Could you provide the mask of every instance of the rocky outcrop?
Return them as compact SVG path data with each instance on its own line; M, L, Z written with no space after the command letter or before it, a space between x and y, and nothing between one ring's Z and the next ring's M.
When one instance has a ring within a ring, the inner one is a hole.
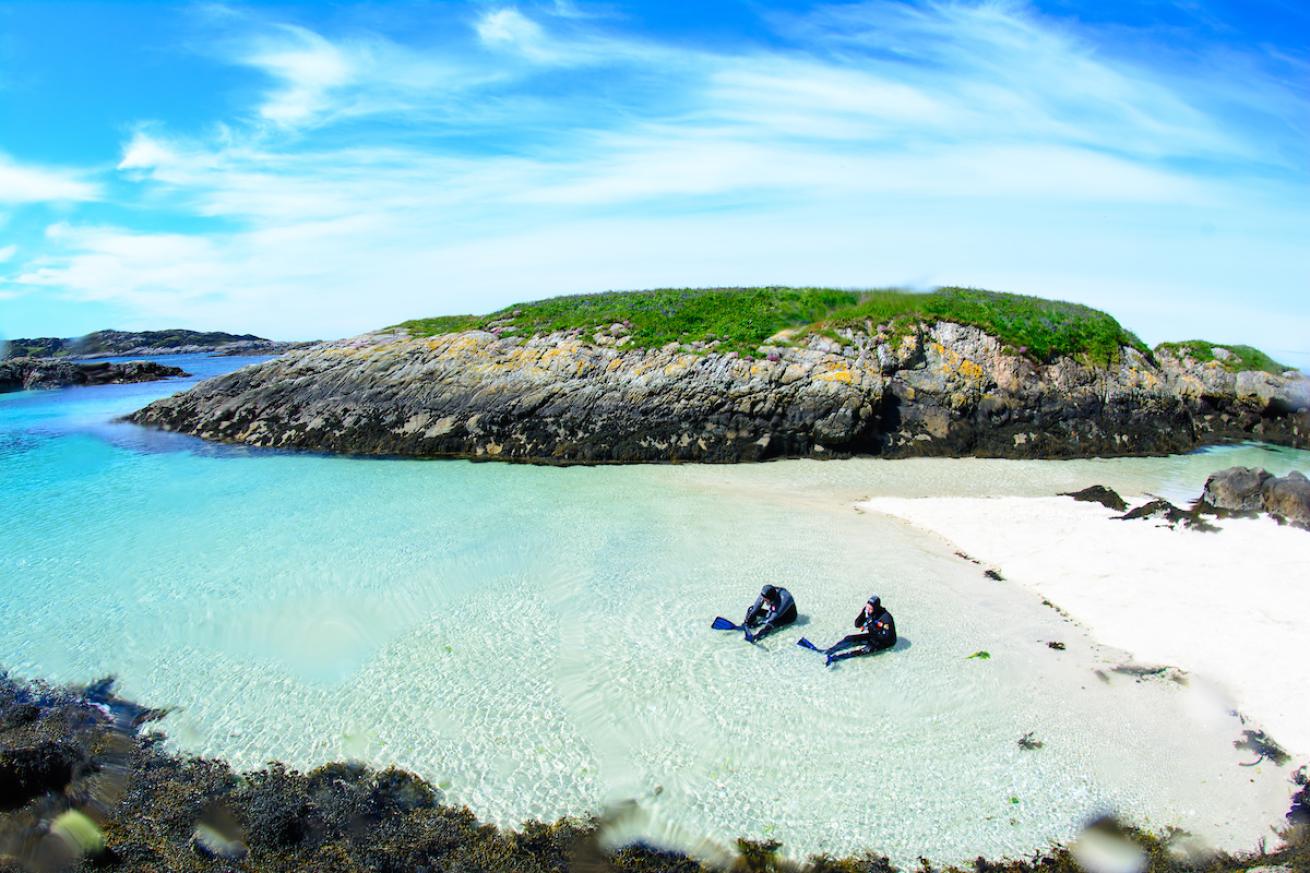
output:
M1237 466L1220 471L1208 477L1205 483L1202 498L1205 502L1218 509L1238 512L1261 511L1264 505L1262 490L1266 481L1272 478L1272 474L1261 468L1251 468Z
M307 347L313 343L275 341L249 334L238 335L222 332L203 332L177 329L161 331L133 331L102 330L78 338L21 338L8 341L0 358L47 357L77 359L188 354L237 355L277 355L292 349Z
M227 442L375 455L450 456L556 463L671 461L745 462L775 457L868 454L907 456L1071 457L1175 452L1223 440L1256 439L1298 446L1310 445L1310 392L1304 379L1257 373L1237 373L1124 348L1117 365L1109 369L1063 357L1044 364L1005 349L995 338L975 328L938 321L901 336L849 331L836 338L812 335L802 346L763 346L755 358L672 345L653 349L631 349L607 327L587 337L572 331L522 339L478 330L420 339L401 333L378 333L316 346L206 382L130 416L138 423Z
M200 349L196 351L204 352L216 357L280 355L289 351L306 348L316 345L316 341L293 342L271 341L260 341L258 342L242 342L226 344L218 347ZM168 353L173 354L193 353L180 351Z
M72 386L128 383L153 381L189 375L180 368L149 361L133 361L122 363L80 363L59 359L16 358L0 362L0 393L13 391L56 388Z
M1298 471L1292 471L1285 477L1267 479L1262 486L1263 503L1265 511L1301 527L1310 529L1310 481Z
M1213 474L1206 480L1202 501L1218 510L1233 512L1265 512L1302 527L1310 528L1310 480L1297 470L1284 477L1276 477L1263 468L1232 467Z

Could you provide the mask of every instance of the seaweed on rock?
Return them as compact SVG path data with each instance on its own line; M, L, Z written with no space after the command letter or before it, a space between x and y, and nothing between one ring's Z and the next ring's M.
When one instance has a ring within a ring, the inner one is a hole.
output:
M161 749L157 734L141 735L139 726L156 713L115 697L108 682L81 689L57 689L37 682L20 682L0 674L0 813L0 873L70 869L194 873L218 871L369 871L383 873L502 871L506 873L611 873L706 873L713 867L682 854L636 845L614 850L602 849L600 819L562 819L554 823L528 822L515 832L480 823L469 809L443 803L440 792L416 775L395 769L377 770L356 763L334 763L303 773L275 763L255 773L238 774L222 761L174 754ZM1179 855L1170 838L1122 828L1147 860L1146 873L1236 873L1258 862L1308 869L1310 846L1296 816L1310 801L1304 786L1296 799L1288 845L1274 853L1243 857L1217 856L1201 861ZM872 853L844 858L818 856L800 864L780 856L778 843L741 840L733 870L757 873L894 873L888 858ZM928 873L1073 873L1082 869L1069 849L1058 847L1027 860L978 860L966 868L921 865Z

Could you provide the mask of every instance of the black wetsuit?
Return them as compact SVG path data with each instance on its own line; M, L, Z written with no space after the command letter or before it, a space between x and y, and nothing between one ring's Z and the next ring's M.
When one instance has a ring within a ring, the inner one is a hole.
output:
M847 636L826 650L826 654L834 654L859 647L864 649L860 654L874 653L894 646L897 640L894 619L886 609L880 606L870 615L862 609L854 621L854 626L864 632Z
M794 622L798 615L794 599L786 588L776 587L777 605L768 601L761 595L747 611L743 625L754 630L753 635L755 639L761 638L770 632Z

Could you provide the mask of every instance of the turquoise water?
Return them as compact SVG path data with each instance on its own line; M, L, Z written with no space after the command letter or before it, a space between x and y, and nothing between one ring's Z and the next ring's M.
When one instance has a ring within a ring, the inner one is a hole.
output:
M877 848L909 863L923 852L943 861L1026 852L1074 834L1089 814L1114 809L1145 823L1181 824L1247 846L1282 812L1285 773L1235 768L1236 723L1176 730L1192 708L1180 686L1090 681L1092 667L1119 659L1028 594L995 584L941 543L893 522L852 512L852 501L875 494L1048 494L1101 481L1130 493L1192 494L1210 470L1236 462L1308 469L1307 454L1249 446L1173 458L1067 462L921 461L792 462L746 467L541 468L493 464L346 459L215 446L112 421L191 380L0 395L0 580L0 665L18 674L81 682L114 673L127 697L175 710L163 723L173 746L254 767L274 758L304 767L343 757L412 768L495 823L627 809L614 839L637 836L710 854L739 836L779 838L792 854ZM890 604L907 641L899 651L829 670L793 643L802 633L824 644L838 638L872 589ZM806 622L757 647L707 629L714 614L738 617L764 580L790 586ZM186 356L179 364L203 377L250 362ZM1046 742L1040 754L1019 750L1015 739L1032 730ZM1044 643L1057 637L1068 645L1058 657ZM965 658L981 648L993 654L987 663Z

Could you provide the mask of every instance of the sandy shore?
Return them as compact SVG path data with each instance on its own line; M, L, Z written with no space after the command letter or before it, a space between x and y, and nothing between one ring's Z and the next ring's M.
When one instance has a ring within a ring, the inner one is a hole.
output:
M1168 528L1149 521L1118 521L1111 510L1065 497L941 498L877 497L859 504L860 509L891 515L943 537L956 548L1001 571L1007 583L1028 586L1087 627L1099 641L1130 652L1138 662L1174 665L1215 686L1236 708L1292 753L1310 754L1310 664L1304 653L1310 634L1310 577L1307 572L1310 532L1281 526L1266 518L1221 520L1218 534Z

